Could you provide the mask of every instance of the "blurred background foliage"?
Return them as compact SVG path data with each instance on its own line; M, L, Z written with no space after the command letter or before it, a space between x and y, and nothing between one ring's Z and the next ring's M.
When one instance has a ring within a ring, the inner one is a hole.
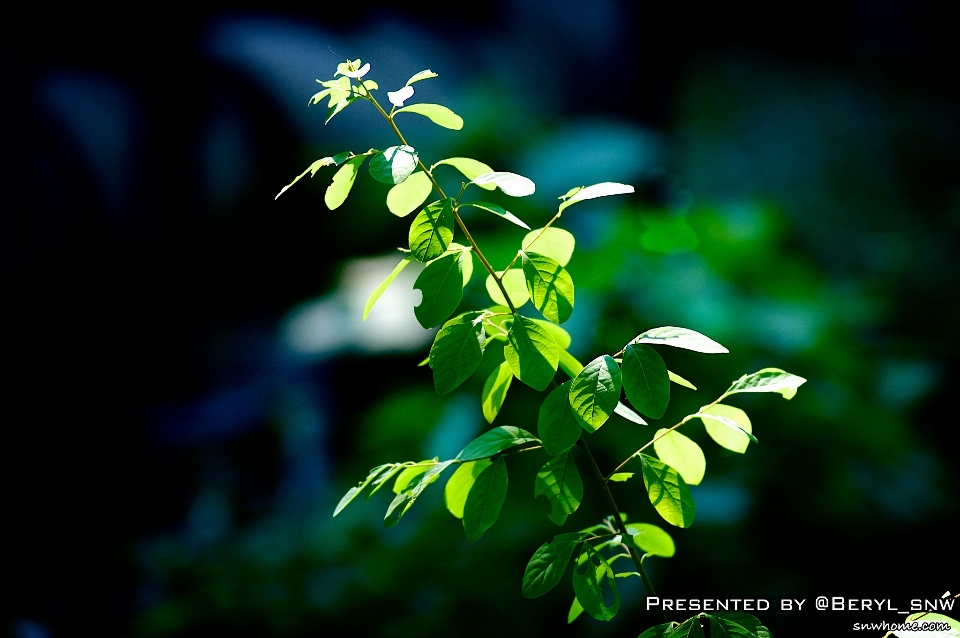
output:
M679 553L650 567L663 596L934 598L957 587L958 472L952 395L958 385L960 166L956 40L933 3L848 2L792 7L791 16L602 0L594 3L497 1L472 14L372 2L360 6L207 5L142 18L78 7L52 16L31 9L0 26L0 268L7 311L5 573L11 590L3 603L5 630L23 638L83 634L151 636L376 635L633 635L658 619L642 611L640 585L624 584L625 608L610 626L583 617L568 628L569 582L540 600L522 600L519 581L530 554L555 532L545 500L530 500L538 460L522 455L511 462L511 490L497 526L471 546L432 488L397 528L382 530L386 494L330 518L341 493L378 463L454 454L484 426L478 401L482 380L501 354L493 347L478 375L451 396L438 397L422 361L431 338L412 318L411 267L361 324L365 296L394 265L409 222L386 213L385 187L361 175L349 203L333 214L321 204L326 172L272 201L277 191L318 156L388 145L390 136L366 104L355 105L327 126L306 100L344 57L364 59L385 91L426 67L441 77L417 85L417 98L448 104L467 121L459 134L411 119L404 130L425 159L467 155L533 178L539 191L510 209L533 226L550 218L556 197L576 185L617 180L637 185L635 196L581 204L560 221L579 241L569 269L577 285L577 310L567 326L581 359L614 350L648 327L682 324L728 345L729 356L664 352L669 367L698 385L697 393L675 386L665 424L709 402L743 373L775 365L810 379L793 401L739 395L761 442L741 458L710 445L693 528L674 532ZM593 435L596 457L609 470L653 431L620 421ZM478 212L468 221L495 264L505 264L524 232ZM538 396L516 383L497 422L535 429ZM806 635L817 614L763 614L776 636ZM630 519L660 522L636 484L615 486ZM605 515L596 487L586 479L587 497L568 525L582 527ZM487 304L478 269L463 303ZM687 432L704 442L701 425Z

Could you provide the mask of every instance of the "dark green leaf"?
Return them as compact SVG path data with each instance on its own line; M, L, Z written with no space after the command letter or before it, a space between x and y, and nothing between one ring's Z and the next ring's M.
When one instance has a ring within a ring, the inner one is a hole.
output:
M522 242L522 250L529 250L551 258L562 266L566 266L571 259L575 246L575 238L569 231L554 227L548 227L533 230L526 235Z
M591 432L595 431L607 421L619 402L622 382L620 369L615 360L608 355L602 355L589 363L574 379L570 389L569 400L575 415L584 429Z
M524 597L531 598L539 597L545 594L558 584L566 570L567 565L575 551L581 543L583 538L583 533L566 533L555 536L552 541L543 544L534 554L528 563L523 577L522 592Z
M462 299L463 289L463 278L462 273L464 257L469 258L469 251L450 252L427 264L414 283L414 289L422 290L423 296L420 304L414 308L414 312L420 324L426 329L442 323L454 312Z
M522 197L530 195L535 192L535 184L529 179L520 175L508 172L490 172L477 176L470 182L482 187L492 184L499 188L506 194L513 197Z
M626 525L627 529L635 545L646 553L666 558L672 557L675 553L675 545L673 540L668 533L656 525L644 523L631 523Z
M434 259L445 253L453 237L455 223L451 199L446 198L425 207L416 217L410 228L408 238L412 255L418 260L425 263Z
M485 337L480 312L473 312L458 316L445 323L437 335L430 353L430 363L437 392L442 395L448 394L470 377L481 363L485 341Z
M369 169L372 176L377 180L387 184L400 184L413 174L418 164L418 156L416 150L409 146L392 146L380 153L375 154L370 163Z
M469 206L495 214L525 229L529 230L529 226L513 214L502 207L488 202L468 202L460 204L460 207Z
M705 638L700 624L699 617L694 617L689 619L671 632L666 634L665 638Z
M746 629L745 627L727 617L711 615L707 615L710 622L710 634L711 638L757 638L755 633Z
M787 399L791 399L795 395L798 388L805 383L806 379L775 368L767 368L749 375L745 375L731 385L724 395L725 396L737 393L748 392L778 392Z
M495 523L498 517L508 489L508 477L506 465L504 458L500 457L489 467L483 470L476 479L468 494L463 511L463 524L466 535L470 542L475 542Z
M412 261L412 257L408 255L404 257L401 261L387 277L375 288L366 301L362 318L362 322L366 319L375 304L383 293L396 278L405 267Z
M667 465L658 459L644 454L640 454L642 465L642 474L648 494L648 498L658 512L667 522L679 527L686 528L692 524L695 514L695 504L691 493L684 480L675 469Z
M730 612L716 615L712 617L722 621L735 623L747 631L753 636L761 636L761 632L767 632L766 638L769 638L769 632L755 616L745 612Z
M504 348L504 355L513 372L521 381L537 390L544 390L555 375L559 361L560 349L551 334L533 320L519 315L515 315L508 334L508 341Z
M477 460L491 457L507 449L526 443L535 442L539 443L539 440L530 433L522 429L512 426L499 426L488 431L468 444L457 456L457 460L464 461Z
M495 369L490 374L484 384L481 397L482 409L485 418L490 424L494 421L504 401L514 377L506 361L504 361Z
M580 201L606 196L612 195L634 193L634 187L629 185L609 182L605 182L586 187L578 190L573 195L561 202L559 206L559 212L561 212L566 208Z
M359 485L352 488L347 492L338 504L333 514L334 518L361 493L381 474L389 469L391 465L382 465L371 470L367 477Z
M550 455L557 455L563 453L575 444L579 438L582 429L574 414L568 398L571 381L567 381L552 390L540 407L538 421L538 432L544 448Z
M638 638L664 638L669 635L676 625L677 624L672 622L651 627L638 636Z
M654 448L658 456L663 462L677 470L688 485L697 485L702 481L705 471L705 458L702 450L698 444L679 431L673 430L659 429L655 436Z
M445 503L448 510L457 518L462 518L467 497L477 478L492 462L488 459L462 463L446 484L444 492Z
M460 130L463 126L463 122L462 118L447 107L437 104L419 103L421 104L414 104L395 110L394 115L405 112L416 113L428 118L436 124L449 129L456 130Z
M576 511L583 497L583 484L570 449L549 460L538 472L535 482L535 498L541 495L547 496L552 511L547 516L558 525L563 525L568 515Z
M596 619L606 621L612 619L619 609L620 598L613 571L602 555L588 544L584 544L584 553L581 558L585 556L585 560L579 561L574 565L573 578L573 586L578 600L586 612ZM612 593L613 600L611 604L607 605L604 600L603 587L604 582L608 585Z
M676 327L662 327L649 330L637 336L631 343L635 344L642 343L648 343L656 345L664 345L691 350L702 353L725 353L729 352L725 347L698 332L684 328Z
M341 166L335 174L331 183L326 190L324 198L325 203L330 210L335 210L345 201L351 190L360 166L366 158L366 155L360 155L349 160Z
M637 410L655 419L662 417L668 405L670 396L670 382L666 366L659 354L649 346L641 344L627 346L624 351L622 365L624 389L627 397Z
M534 304L547 319L555 323L564 323L572 314L574 303L574 288L572 279L565 269L553 259L537 253L521 251L523 272L524 272L528 293Z
M417 171L401 183L395 185L388 191L386 202L389 211L399 217L404 217L418 208L426 201L433 189L433 185L426 173L422 171Z

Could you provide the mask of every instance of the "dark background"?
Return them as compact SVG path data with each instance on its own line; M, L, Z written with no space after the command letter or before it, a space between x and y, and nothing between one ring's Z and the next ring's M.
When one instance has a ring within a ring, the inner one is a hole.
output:
M678 556L653 560L653 576L664 596L803 598L890 598L895 606L960 589L956 544L958 474L954 400L958 379L960 180L957 46L950 18L931 3L852 2L753 9L646 2L543 3L514 0L457 12L372 2L299 8L268 6L127 7L116 11L23 7L0 24L0 274L5 301L5 523L3 627L13 636L108 635L524 634L635 635L658 619L643 612L639 585L624 585L624 606L611 627L585 617L566 627L570 583L533 602L520 597L520 577L529 554L556 531L530 493L536 461L511 465L511 492L498 525L471 546L434 489L395 529L381 530L385 496L329 518L340 495L376 464L454 453L481 428L478 377L447 398L435 396L427 369L415 367L429 348L423 330L359 324L363 299L397 259L372 260L404 242L406 222L386 213L383 188L362 173L349 203L332 213L321 204L328 172L274 200L277 191L318 156L393 143L373 113L359 103L324 127L323 108L305 105L343 57L367 60L384 93L425 67L441 76L417 85L417 98L447 104L467 120L459 134L410 121L410 137L426 159L464 154L535 179L539 194L510 208L533 225L548 220L553 198L575 185L608 180L637 184L636 196L572 208L562 223L579 237L571 272L578 286L574 353L589 359L656 325L685 325L730 347L725 358L666 352L667 365L701 387L697 395L676 387L669 420L708 402L742 373L775 365L810 379L790 404L773 395L743 399L761 443L741 459L705 444L709 472L696 494L699 518L690 530L673 530ZM853 621L903 618L892 613L761 614L776 636L847 635ZM652 432L613 422L594 437L600 466L611 468ZM501 264L522 235L477 216L477 236ZM536 396L517 385L498 422L535 429ZM635 520L659 521L635 486L625 483L618 498ZM585 504L569 526L586 526L605 514L589 479ZM476 280L464 303L486 304Z

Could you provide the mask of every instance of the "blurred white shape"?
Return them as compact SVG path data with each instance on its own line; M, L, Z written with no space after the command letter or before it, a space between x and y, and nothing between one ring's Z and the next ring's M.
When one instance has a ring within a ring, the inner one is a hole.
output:
M329 295L300 305L289 313L283 323L283 339L290 349L301 355L317 357L351 350L370 353L407 352L419 349L429 344L433 337L433 331L422 328L416 319L412 308L420 302L421 292L413 290L413 284L421 269L418 264L412 264L402 271L380 297L365 321L361 321L364 307L370 294L390 273L403 256L395 253L387 256L355 259L346 263L337 289Z

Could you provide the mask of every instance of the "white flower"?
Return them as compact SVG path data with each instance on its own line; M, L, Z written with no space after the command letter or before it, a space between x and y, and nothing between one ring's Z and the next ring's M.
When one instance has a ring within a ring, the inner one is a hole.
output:
M396 107L402 107L405 101L411 97L414 93L413 87L408 85L395 92L388 92L387 95L390 102Z
M336 74L334 75L343 75L347 77L357 79L361 78L369 72L370 68L370 64L369 63L359 66L362 60L358 59L353 61L348 60L344 63L339 63Z

